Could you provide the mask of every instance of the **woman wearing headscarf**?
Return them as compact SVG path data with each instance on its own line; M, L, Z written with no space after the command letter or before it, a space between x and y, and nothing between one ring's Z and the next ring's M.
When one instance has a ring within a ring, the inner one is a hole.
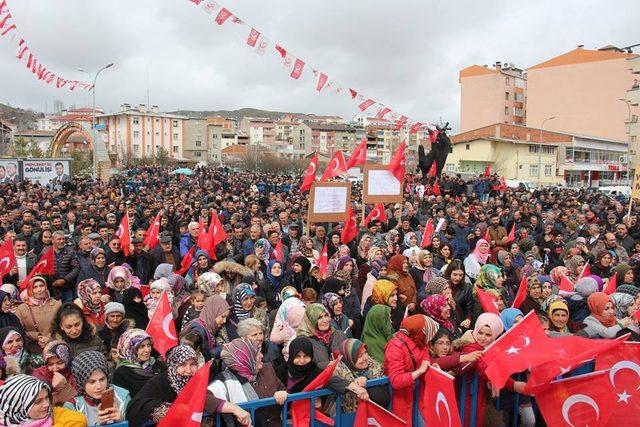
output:
M388 305L376 304L369 311L366 317L361 338L363 343L366 344L369 355L378 362L382 363L384 359L384 350L386 345L393 336L394 332L391 319L391 309Z
M254 244L254 252L255 256L259 259L260 263L260 267L259 269L262 273L263 277L267 278L267 274L269 270L268 266L269 262L270 255L273 249L271 245L266 238L259 238Z
M590 338L615 338L620 329L633 325L637 326L637 321L628 315L617 320L614 303L611 297L603 292L596 292L588 296L587 305L591 314L584 319L585 328L581 331Z
M490 255L489 244L486 240L482 238L478 240L472 253L467 256L464 260L464 265L466 274L474 281L479 274L481 269L487 262Z
M350 256L344 256L339 259L336 268L333 273L332 276L342 281L345 292L353 293L356 295L354 287L354 269L357 269L353 260Z
M52 329L52 324L56 313L61 305L60 301L51 298L47 286L46 280L41 276L34 276L28 281L26 290L22 292L26 294L22 302L17 308L15 314L19 320L18 324L24 329L27 340L25 344L28 349L33 353L41 353L46 343L51 339Z
M293 254L292 259L296 260L297 256L304 256L311 264L316 263L319 258L319 252L313 249L313 240L307 236L304 235L300 237L298 245L298 253Z
M392 256L400 253L401 252L399 244L400 235L397 229L394 228L390 230L385 234L385 244L386 242L385 251L388 256Z
M372 246L372 239L370 234L365 233L360 239L357 247L354 256L355 261L354 270L358 264L358 266L364 264L368 261L368 257L369 251Z
M567 269L567 276L572 283L578 278L581 273L585 263L585 261L583 257L579 255L573 255L567 260L565 260L565 266Z
M101 248L93 248L89 255L90 265L83 269L81 269L76 282L80 282L86 279L92 279L98 282L104 288L108 279L111 267L107 266L105 251Z
M205 273L210 272L212 268L208 251L200 249L194 252L194 259L195 261L185 276L185 280L186 279L190 286L193 286L198 280L201 275Z
M11 295L5 291L0 290L0 327L4 327L13 326L22 329L21 320L12 312L12 308Z
M360 340L349 338L343 342L340 349L340 353L343 363L339 363L334 374L350 382L364 381L384 377L384 370L380 362L370 357L367 346ZM389 391L387 386L370 387L367 391L371 400L383 407L387 408L390 398ZM357 396L352 393L347 393L342 401L342 408L343 412L348 413L355 412L357 408L358 402Z
M75 302L82 310L87 320L99 330L104 326L105 316L105 304L102 300L102 289L99 283L92 279L87 279L77 284L77 288L78 298Z
M87 351L80 354L73 359L71 366L71 371L77 385L79 393L74 399L64 404L66 408L78 411L84 414L87 420L87 425L91 426L124 421L126 412L130 399L128 391L111 383L111 370L104 355L95 351ZM114 406L110 408L102 408L101 403L101 398L104 391L111 387L114 391Z
M466 276L463 263L459 260L453 260L448 265L443 274L443 278L448 281L455 304L454 309L454 318L457 319L459 326L464 330L470 328L474 315L474 307L473 286L465 280Z
M341 278L345 278L344 274L337 277L329 277L326 281L322 289L322 294L331 293L338 294L343 299L342 311L348 318L353 320L353 323L351 327L354 336L359 336L361 330L360 301L356 293L351 285Z
M506 308L500 312L500 318L503 324L506 331L510 330L515 324L521 320L524 316L523 312L519 309L515 308Z
M302 292L303 289L307 287L311 287L309 276L309 272L311 268L311 263L308 258L302 255L300 255L293 259L292 265L292 269L293 273L290 280L291 284L298 292Z
M410 267L409 271L415 283L417 291L417 299L420 300L424 299L425 295L425 285L435 278L441 276L441 272L433 267L433 258L430 252L426 250L421 250L416 257L416 262Z
M149 379L167 369L165 365L154 357L152 353L153 349L153 338L142 329L134 328L126 331L121 335L117 345L117 354L118 364L113 374L113 383L127 390L132 398L138 393Z
M52 389L53 405L60 405L74 398L77 394L77 386L71 372L71 361L72 359L70 347L63 341L59 340L53 340L46 345L43 351L43 357L44 365L35 369L31 375L47 383Z
M289 284L285 279L285 275L283 265L280 261L270 259L266 273L266 280L264 281L264 285L261 289L262 295L266 299L269 310L275 310L281 305L280 296L280 291Z
M303 319L305 311L305 304L297 297L290 297L285 300L280 307L277 312L271 332L270 337L270 341L275 344L282 346L282 354L285 361L288 360L289 352L288 348L291 341L297 336L296 331Z
M314 303L306 307L305 314L301 323L297 330L297 335L309 337L313 344L314 362L322 368L326 367L333 358L334 352L339 351L339 347L346 338L345 334L342 331L336 330L331 326L331 318L330 314L322 304Z
M238 322L248 318L253 318L261 322L264 330L268 334L270 330L269 320L265 309L260 308L255 305L255 300L256 294L252 286L246 283L241 283L232 290L231 298L232 304L231 311L226 323L226 328L230 341L239 337L236 330Z
M32 354L26 347L25 349L23 330L12 326L8 326L0 329L0 340L1 352L7 364L6 371L7 376L18 373L31 374L35 368L43 365L42 354Z
M591 273L598 276L604 280L608 279L612 276L613 272L613 257L611 253L606 250L601 250L596 256L596 260L594 264L590 266Z
M259 348L249 340L238 338L223 346L221 356L225 369L218 375L213 383L209 385L208 389L216 397L235 404L271 397L275 398L279 406L284 403L288 395L270 363L263 363L263 356ZM280 408L275 405L255 410L254 426L281 426L280 413ZM225 416L226 424L230 426L235 425L232 418Z
M166 277L161 277L154 280L150 285L150 291L149 293L150 299L147 305L148 307L148 315L151 320L155 311L159 303L163 293L166 293L169 301L169 305L173 305L173 293L170 285ZM156 271L164 265L172 265L168 264L160 264L156 270Z
M403 244L401 247L401 251L403 252L408 249L412 248L418 245L418 238L415 232L411 231L406 233L405 232L403 239Z
M375 283L382 274L382 276L386 275L387 269L387 262L383 255L381 259L375 259L370 262L370 268L366 275L366 280L362 289L360 297L361 304L360 305L360 312L363 313L365 305L370 297ZM382 251L379 249L376 250L382 254ZM363 269L364 265L359 268Z
M626 263L622 262L614 267L614 271L617 275L617 286L628 285L634 285L635 281L634 280L634 273L632 268Z
M411 427L413 416L414 386L417 380L422 377L430 365L430 359L428 345L437 332L439 326L433 319L421 314L405 317L400 326L400 330L394 335L385 348L384 365L386 373L389 378L393 392L392 407L391 411ZM424 381L419 381L419 398L421 403L424 399Z
M537 276L531 276L527 278L527 292L526 296L524 300L520 306L520 308L524 314L528 314L531 311L538 313L542 312L541 305L545 299L543 296L542 286Z
M568 279L570 274L568 268L564 266L557 266L557 267L552 268L549 274L551 281L554 286L559 287L561 281L563 276L566 276Z
M500 268L492 264L486 264L481 269L476 279L475 285L473 289L474 298L474 307L473 311L475 319L484 311L478 299L477 293L477 289L481 289L484 291L493 291L501 295L506 303L508 300L505 290L503 287L504 277Z
M626 293L614 292L611 296L615 306L616 310L616 318L621 319L628 317L633 318L635 313L638 311L638 305L635 297L631 295ZM637 324L631 324L627 325L627 328L637 333L640 333L640 329Z
M146 329L149 321L148 310L147 306L143 303L143 296L141 292L138 288L130 287L124 291L123 298L123 304L125 308L125 318L133 321L132 327L143 329Z
M547 309L547 313L549 320L549 331L558 334L571 334L572 332L569 327L570 314L567 303L561 298L559 298L549 304Z
M417 292L415 284L409 272L409 267L407 258L402 255L395 255L389 260L387 277L395 283L398 287L398 295L399 301L409 307L410 307L410 311L413 311L417 302ZM411 304L413 304L413 309L411 309Z
M576 330L581 329L584 320L590 313L587 302L587 300L590 295L599 291L600 287L596 279L589 277L583 277L574 284L574 291L565 293L564 291L560 291L560 294L565 296L567 305L571 316L571 322L576 326L571 328Z
M197 356L196 351L190 346L182 344L173 348L169 353L167 359L167 371L151 378L131 401L128 408L127 419L132 427L141 427L149 422L157 423L163 419L172 404L191 378L198 371ZM228 413L233 414L241 425L248 425L250 421L250 415L236 405L218 398L207 392L204 410L209 414L220 413Z
M380 304L389 306L391 310L391 318L394 331L398 330L401 322L405 315L405 305L399 302L398 291L397 285L392 281L385 279L377 280L374 285L371 296L365 305L364 312L364 316L366 317L370 308L376 304Z
M221 346L229 341L228 335L225 325L230 312L230 307L226 300L219 295L213 295L207 299L198 319L190 322L181 330L181 335L194 331L202 338L203 346L202 352L206 362L213 358L218 358L221 350Z
M462 331L457 326L452 317L452 310L447 297L439 294L430 295L421 302L421 307L424 313L426 314L438 323L440 327L448 330L453 335L454 339L459 337L462 335Z
M322 298L322 303L329 313L331 317L331 324L332 328L343 332L347 338L352 338L352 327L355 322L343 313L343 300L341 296L337 294L329 292L324 294Z
M87 425L84 415L76 411L72 411L58 406L53 406L50 386L46 382L34 377L20 374L9 378L0 388L0 425L7 426L37 427L56 426L83 427Z
M349 247L343 244L338 247L338 251L328 260L327 271L327 277L334 276L335 271L338 270L338 264L340 260L346 257L351 258L351 253ZM353 265L355 265L355 261L353 261Z
M110 297L111 301L123 303L125 291L132 286L132 281L131 274L128 269L122 266L115 266L110 270L106 283L106 292Z

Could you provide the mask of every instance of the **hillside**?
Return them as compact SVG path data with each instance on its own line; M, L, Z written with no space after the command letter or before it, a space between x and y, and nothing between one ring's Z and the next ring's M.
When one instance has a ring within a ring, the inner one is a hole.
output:
M36 125L37 118L43 117L42 113L24 109L0 103L0 119L8 121L17 125L19 129L29 129Z
M255 108L243 108L236 110L199 111L189 110L180 110L171 112L171 113L196 118L203 118L209 116L219 116L227 118L233 118L240 120L244 117L256 117L267 118L275 120L279 119L284 116L289 114L299 116L305 116L311 119L315 116L314 114L302 113L283 112L257 109Z

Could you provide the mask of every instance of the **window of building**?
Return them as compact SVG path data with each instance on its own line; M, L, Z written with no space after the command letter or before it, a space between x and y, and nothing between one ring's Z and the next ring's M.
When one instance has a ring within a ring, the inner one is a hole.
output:
M537 145L529 145L529 153L539 153L539 148L541 148Z
M135 153L139 153L140 151L140 146L138 144L134 144L133 147L133 149Z
M155 121L157 123L161 120L158 118L156 118Z
M196 147L200 147L202 146L202 142L200 141L195 141L195 145Z
M177 146L173 146L173 153L178 153L179 151L179 147Z
M176 141L179 139L179 135L178 133L174 133L173 136L173 140Z
M523 117L524 115L524 110L520 108L514 108L514 116L519 117Z
M515 94L514 92L514 97L515 101L519 102L523 102L524 100L524 94L522 93L516 92Z
M133 120L133 124L138 125L139 123L139 119L138 117L134 117Z
M538 176L538 165L536 164L532 164L534 165L529 165L529 175L532 176Z
M470 150L470 144L466 144L465 148L467 149L465 150Z
M202 152L198 151L195 152L195 157L202 157Z
M216 133L212 133L212 134L211 138L213 139L217 139L217 135L218 136Z
M509 114L509 107L507 106L505 106L504 110L504 114L508 116Z
M506 77L505 80L506 85L509 86L510 84L510 77Z
M173 120L173 127L178 127L178 120Z
M552 174L552 165L546 164L545 165L545 176L551 176Z
M505 100L509 100L509 92L505 92Z
M525 80L521 78L515 78L515 86L519 88L524 88L525 86Z
M137 138L135 139L139 138L140 134L140 132L138 131L133 131L133 138Z
M556 147L548 146L543 146L542 149L542 153L547 154L554 154L555 148Z

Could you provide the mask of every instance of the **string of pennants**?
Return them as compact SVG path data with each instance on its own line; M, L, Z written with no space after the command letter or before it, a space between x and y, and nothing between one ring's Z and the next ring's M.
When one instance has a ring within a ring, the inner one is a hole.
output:
M6 0L0 1L0 38L7 40L16 46L16 58L39 80L58 89L65 88L71 91L78 89L89 91L93 89L93 85L75 80L67 79L52 72L43 64L38 59L35 54L31 51L26 42L20 35L19 31L7 4Z
M328 92L336 94L348 94L361 112L369 114L375 112L376 119L386 119L395 124L395 130L408 128L410 134L416 134L421 128L426 127L430 129L435 129L435 125L429 122L416 121L367 96L347 85L343 84L296 55L279 43L273 41L255 27L248 24L231 11L223 6L218 2L210 0L187 0L198 7L204 12L212 16L214 21L219 27L229 23L246 27L247 29L246 45L252 49L257 54L262 56L269 52L279 55L286 71L292 79L298 80L310 69L313 74L316 92Z

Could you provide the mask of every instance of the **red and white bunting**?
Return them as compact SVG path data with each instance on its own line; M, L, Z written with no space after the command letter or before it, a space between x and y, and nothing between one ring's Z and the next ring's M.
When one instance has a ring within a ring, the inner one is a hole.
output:
M387 107L383 106L381 106L381 107L376 114L376 118L379 119L384 119L385 115L386 115L391 112L391 109Z
M222 8L215 18L215 22L219 25L223 25L229 18L233 16L233 15L230 11L225 8Z
M314 69L313 71L315 76L318 77L318 78L316 86L316 91L318 92L322 91L323 87L324 87L328 80L328 76L325 74Z
M305 66L305 62L298 58L296 58L293 67L293 69L290 75L293 79L299 79L299 78L302 74L303 70Z
M366 99L366 100L359 104L358 108L363 112L372 106L376 102L372 99Z
M259 31L254 28L251 28L250 32L247 39L247 45L248 45L255 48L258 40L261 34Z

